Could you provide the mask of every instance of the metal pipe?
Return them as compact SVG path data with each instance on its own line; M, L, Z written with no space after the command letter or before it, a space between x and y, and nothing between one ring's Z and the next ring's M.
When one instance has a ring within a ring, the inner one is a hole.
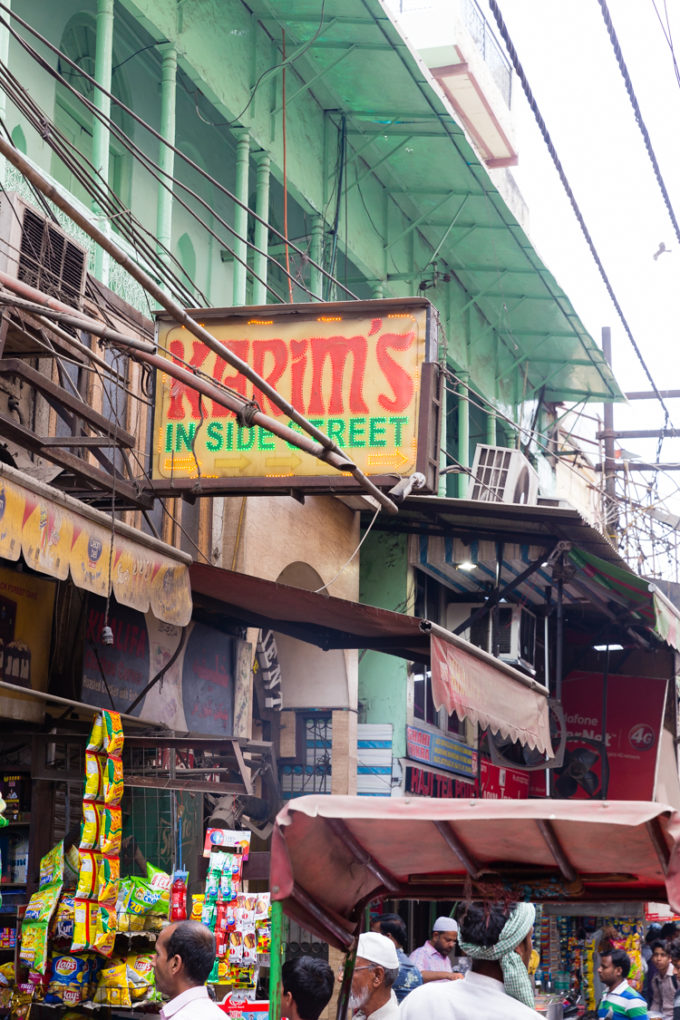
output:
M248 188L250 140L248 133L243 130L237 138L235 169L236 173L235 188L235 194L237 201L234 211L234 241L233 248L235 257L233 265L233 304L238 307L246 304L247 285L246 272L248 215L247 209L249 195Z
M159 148L159 167L161 174L161 180L158 185L157 212L157 250L160 258L167 263L172 246L173 195L174 167L174 151L176 132L176 93L177 53L174 45L166 44L162 49L161 102L161 114L160 133L164 139Z
M0 154L5 156L37 189L64 212L94 240L108 251L120 265L168 311L178 323L203 342L206 346L247 378L292 420L317 441L326 451L330 451L345 465L347 460L343 453L329 437L309 421L276 391L270 384L190 316L183 307L167 295L146 272L135 263L109 238L93 224L51 184L42 175L10 142L0 136ZM382 493L356 466L341 468L349 471L358 483L380 502L389 513L399 513L396 504Z
M92 149L92 162L103 183L108 186L109 178L110 146L111 133L109 126L111 107L114 0L98 0L96 22L95 76L97 85L102 87L94 89L93 102L96 109L101 115L93 118ZM109 261L106 255L106 249L98 248L95 253L95 274L104 284L108 284L109 270ZM102 219L105 232L111 228L96 200L93 205L94 212Z
M564 629L563 600L563 580L561 576L557 579L556 614L556 631L555 674L555 696L556 700L560 705L562 702L563 661Z
M459 372L458 398L458 462L464 468L470 468L470 460L469 445L470 441L469 424L470 426L468 391L466 382L469 377L467 373ZM466 471L462 471L458 476L457 482L458 490L458 498L465 499L468 493L468 475Z
M270 192L270 155L266 152L260 152L256 158L256 212L259 219L255 219L254 236L255 252L253 256L253 303L257 305L264 305L267 301L267 287L269 231L268 227Z

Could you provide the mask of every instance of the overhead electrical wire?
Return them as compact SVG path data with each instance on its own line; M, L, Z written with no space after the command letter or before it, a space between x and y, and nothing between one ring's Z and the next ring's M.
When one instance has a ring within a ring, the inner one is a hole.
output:
M659 391L628 323L596 248L566 175L521 64L496 0L489 0L489 4L514 69L519 79L528 102L558 174L561 182L610 298L618 314L628 338L649 381L653 391L665 414L665 427L671 421L669 411Z

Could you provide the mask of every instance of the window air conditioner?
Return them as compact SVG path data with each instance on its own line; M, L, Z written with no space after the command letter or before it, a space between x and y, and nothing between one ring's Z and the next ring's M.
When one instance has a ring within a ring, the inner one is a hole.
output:
M473 483L471 489L470 498L474 500L520 504L536 504L538 496L538 475L528 460L519 450L477 444L472 470Z
M509 664L521 667L528 672L535 674L535 660L536 618L531 611L520 605L502 603L495 608L495 624L492 629L492 611L484 614L460 635L466 640ZM481 604L458 603L450 603L447 608L447 628L453 631L476 610L481 608Z
M5 192L0 197L0 270L37 289L75 308L82 308L86 276L88 254L86 249L66 235L59 226L23 201L15 192Z

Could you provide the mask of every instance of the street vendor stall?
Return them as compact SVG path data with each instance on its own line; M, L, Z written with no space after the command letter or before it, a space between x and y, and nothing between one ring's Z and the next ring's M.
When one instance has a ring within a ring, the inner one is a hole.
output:
M551 801L371 799L351 797L308 796L291 801L278 815L272 841L271 894L284 912L338 948L349 950L361 929L366 905L379 899L509 898L568 907L612 903L635 905L650 900L667 902L676 910L680 902L680 814L665 804L629 801ZM346 990L351 979L351 962L342 987ZM342 998L337 1016L344 1016Z

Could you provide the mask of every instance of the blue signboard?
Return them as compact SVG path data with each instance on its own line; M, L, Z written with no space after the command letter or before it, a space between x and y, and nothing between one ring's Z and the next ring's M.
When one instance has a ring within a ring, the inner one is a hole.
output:
M406 753L408 758L431 765L446 771L470 777L477 776L477 752L466 744L450 736L407 726L406 731Z

